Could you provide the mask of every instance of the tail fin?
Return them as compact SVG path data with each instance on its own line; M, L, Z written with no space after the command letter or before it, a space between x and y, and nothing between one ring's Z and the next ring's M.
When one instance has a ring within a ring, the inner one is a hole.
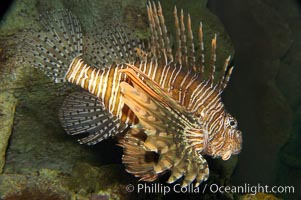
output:
M21 61L25 63L33 66L43 71L48 76L53 79L56 83L65 82L64 78L71 62L74 58L82 54L83 48L82 28L76 17L68 10L59 10L61 11L49 12L40 16L36 24L33 24L32 27L25 31L22 38L22 42L20 48L22 58Z

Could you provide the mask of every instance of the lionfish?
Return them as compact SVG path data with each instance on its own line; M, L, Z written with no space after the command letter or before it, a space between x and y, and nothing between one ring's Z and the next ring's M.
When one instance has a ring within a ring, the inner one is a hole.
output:
M77 85L83 89L68 96L64 102L59 114L62 125L68 134L82 136L78 142L93 145L109 137L127 131L120 144L123 148L123 162L128 172L144 181L154 181L163 174L170 173L167 183L172 183L182 178L183 187L195 181L195 187L209 178L209 170L205 155L226 160L232 155L240 153L242 141L242 133L237 128L237 120L226 111L221 99L221 95L228 83L233 67L229 65L230 57L226 59L220 76L217 80L215 76L216 46L216 35L212 40L210 61L208 71L205 67L205 58L202 23L200 23L198 34L198 43L201 53L196 58L195 45L189 13L186 20L182 11L178 16L176 6L174 10L175 28L175 36L174 49L169 37L160 3L148 2L147 8L150 30L149 44L145 45L128 27L119 24L105 26L92 33L84 34L79 21L70 11L63 10L55 12L50 12L39 18L39 28L32 27L26 34L22 46L23 61L41 70L56 82L67 82Z

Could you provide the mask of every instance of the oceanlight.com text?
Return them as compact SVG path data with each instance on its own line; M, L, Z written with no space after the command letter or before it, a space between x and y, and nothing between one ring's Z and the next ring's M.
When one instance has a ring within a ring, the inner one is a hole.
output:
M200 193L204 194L205 192L214 193L221 193L244 194L252 194L254 195L258 193L283 194L281 193L292 194L296 191L295 190L294 186L271 186L258 184L256 185L251 185L246 183L240 186L221 186L217 184L205 184L199 187L193 187L193 185L189 185L186 187L181 187L181 184L166 185L159 183L138 183L137 185L129 184L125 187L127 192L133 192L149 194L161 194L165 195L172 192L177 193Z

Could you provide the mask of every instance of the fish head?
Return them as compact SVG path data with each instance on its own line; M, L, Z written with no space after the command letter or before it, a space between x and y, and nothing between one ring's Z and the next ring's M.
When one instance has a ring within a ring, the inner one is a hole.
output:
M219 126L213 126L213 128L210 132L210 136L208 140L207 148L205 149L205 153L213 157L220 157L224 160L228 160L231 156L231 155L235 155L239 154L242 148L242 132L238 129L238 125L237 120L228 113L223 114L223 115L219 120Z

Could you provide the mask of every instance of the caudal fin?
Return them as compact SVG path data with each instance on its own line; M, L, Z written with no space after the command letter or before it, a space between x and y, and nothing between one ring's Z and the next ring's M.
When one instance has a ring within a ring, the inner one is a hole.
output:
M58 10L60 11L48 12L40 16L36 23L31 25L32 27L24 31L22 38L21 44L19 48L21 53L21 61L26 64L28 64L43 71L48 76L53 79L56 83L65 82L64 78L67 71L72 60L83 53L83 38L81 25L75 16L69 10Z

